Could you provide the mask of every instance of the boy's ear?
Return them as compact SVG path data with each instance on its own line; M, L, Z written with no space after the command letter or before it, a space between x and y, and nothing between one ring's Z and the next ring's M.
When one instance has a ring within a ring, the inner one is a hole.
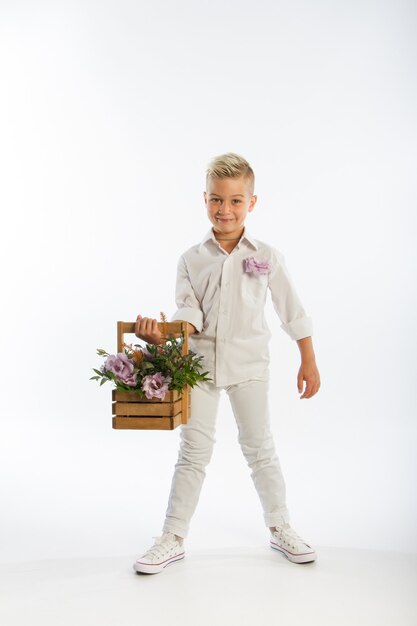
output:
M204 201L207 206L207 194L205 190L204 192Z
M250 202L248 209L248 212L252 211L257 201L257 196L255 195L253 195Z

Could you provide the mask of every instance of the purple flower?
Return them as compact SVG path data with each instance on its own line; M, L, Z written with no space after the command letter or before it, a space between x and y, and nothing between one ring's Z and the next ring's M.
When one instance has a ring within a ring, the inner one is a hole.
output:
M137 374L136 372L132 372L132 373L125 377L122 381L125 384L132 387L136 386L137 382Z
M255 257L248 257L244 261L245 272L251 273L252 272L256 274L268 274L272 269L272 265L269 261L260 259L255 259Z
M104 371L112 372L120 382L124 383L130 386L135 386L136 382L136 373L134 373L134 363L123 353L119 353L116 355L112 355L107 358L104 364Z
M168 390L168 386L172 379L169 375L165 377L160 373L158 372L154 374L144 377L142 384L142 388L148 400L154 397L162 399Z

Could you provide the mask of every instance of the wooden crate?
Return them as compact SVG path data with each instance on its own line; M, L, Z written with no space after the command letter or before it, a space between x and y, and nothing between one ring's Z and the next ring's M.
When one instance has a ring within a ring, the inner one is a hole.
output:
M167 429L171 430L180 425L182 417L182 396L176 391L169 391L162 400L154 399L151 400L139 398L134 392L123 392L112 389L112 404L113 428L126 429Z
M190 416L190 391L188 385L182 392L170 391L161 399L154 398L150 400L140 397L134 392L124 392L112 389L112 425L114 429L172 430L178 426L187 422ZM161 331L167 336L178 335L184 331L184 342L182 348L182 354L188 354L188 327L186 322L160 322L159 326ZM125 333L134 333L135 322L118 322L118 353L123 351Z

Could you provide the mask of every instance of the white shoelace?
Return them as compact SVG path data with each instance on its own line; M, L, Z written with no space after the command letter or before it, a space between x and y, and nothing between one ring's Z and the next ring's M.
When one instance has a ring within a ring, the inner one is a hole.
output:
M146 558L151 560L160 559L168 553L178 542L175 538L161 536L162 537L152 537L156 540L155 543L141 558Z
M276 527L275 533L279 536L280 539L284 541L290 545L294 548L296 547L292 540L296 543L302 544L303 546L307 545L303 539L289 526L287 527L283 526L281 527Z

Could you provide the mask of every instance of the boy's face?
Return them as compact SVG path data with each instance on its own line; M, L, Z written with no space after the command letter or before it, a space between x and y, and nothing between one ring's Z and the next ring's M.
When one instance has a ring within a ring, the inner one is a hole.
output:
M230 178L214 179L208 178L206 190L204 196L208 217L213 225L215 234L227 238L239 237L242 231L247 214L252 211L257 199L256 195L251 195L248 182L242 177L237 178Z

